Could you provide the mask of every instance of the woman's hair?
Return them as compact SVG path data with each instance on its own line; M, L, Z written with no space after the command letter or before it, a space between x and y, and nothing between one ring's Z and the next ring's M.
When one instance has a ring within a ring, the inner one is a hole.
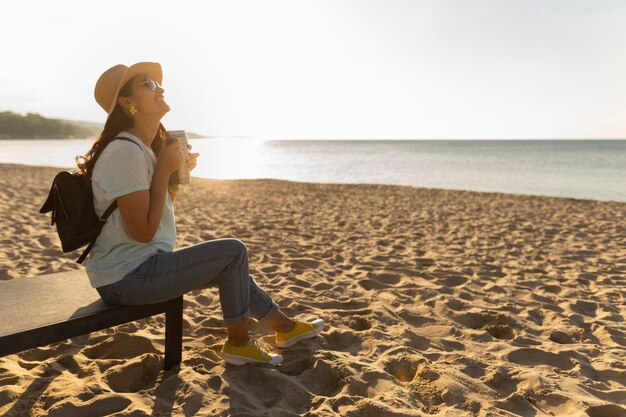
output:
M88 184L91 184L92 173L96 162L99 156L109 143L121 132L131 128L134 123L133 118L126 114L117 102L115 108L107 119L102 132L90 150L84 155L80 155L75 158L78 168L85 176ZM165 137L166 131L163 125L159 122L159 127L151 147L157 157L162 147ZM132 78L122 88L119 93L119 96L128 97L132 95Z

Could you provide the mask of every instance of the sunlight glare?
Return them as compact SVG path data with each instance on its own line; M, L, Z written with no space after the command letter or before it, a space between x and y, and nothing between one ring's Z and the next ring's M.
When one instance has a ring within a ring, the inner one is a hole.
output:
M225 137L221 138L201 139L193 139L189 141L192 146L192 152L196 152L200 154L197 161L197 166L191 175L205 178L224 179L249 178L258 178L260 170L259 149L263 145L264 141L254 138Z

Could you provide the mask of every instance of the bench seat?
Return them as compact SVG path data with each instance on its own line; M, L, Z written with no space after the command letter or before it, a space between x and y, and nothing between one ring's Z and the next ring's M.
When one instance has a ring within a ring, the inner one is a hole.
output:
M182 356L182 316L183 300L182 296L161 303L136 306L111 306L102 301L96 289L91 287L84 268L76 270L15 279L0 282L0 357L43 346L70 338L163 313L166 315L165 336L165 355L164 366L166 370L180 363Z

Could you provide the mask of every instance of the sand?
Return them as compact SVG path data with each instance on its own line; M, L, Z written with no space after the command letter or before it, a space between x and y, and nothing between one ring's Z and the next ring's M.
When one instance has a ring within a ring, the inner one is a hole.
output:
M609 417L626 415L626 204L620 203L392 186L300 183L276 180L194 180L175 201L179 248L213 238L233 237L243 240L249 249L250 271L287 314L298 319L324 318L328 326L318 337L281 351L285 358L281 367L226 365L217 354L226 335L216 289L192 291L185 296L182 365L163 372L164 317L157 316L0 358L0 415L7 416L431 416L576 416ZM83 267L74 262L79 253L64 254L47 216L37 214L58 168L0 165L0 279L7 280ZM274 349L272 332L251 320L252 335Z

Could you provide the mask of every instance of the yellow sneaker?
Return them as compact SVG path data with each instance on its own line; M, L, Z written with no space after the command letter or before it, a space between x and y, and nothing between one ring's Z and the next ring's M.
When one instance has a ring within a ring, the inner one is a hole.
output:
M234 365L243 365L249 363L265 363L274 366L280 364L283 360L283 356L278 354L268 353L259 346L257 340L251 338L245 346L235 346L226 341L219 355L228 363Z
M283 348L292 346L301 340L312 338L320 334L324 327L324 323L323 319L316 319L310 322L303 322L297 321L292 329L285 333L276 331L275 341L277 346Z

